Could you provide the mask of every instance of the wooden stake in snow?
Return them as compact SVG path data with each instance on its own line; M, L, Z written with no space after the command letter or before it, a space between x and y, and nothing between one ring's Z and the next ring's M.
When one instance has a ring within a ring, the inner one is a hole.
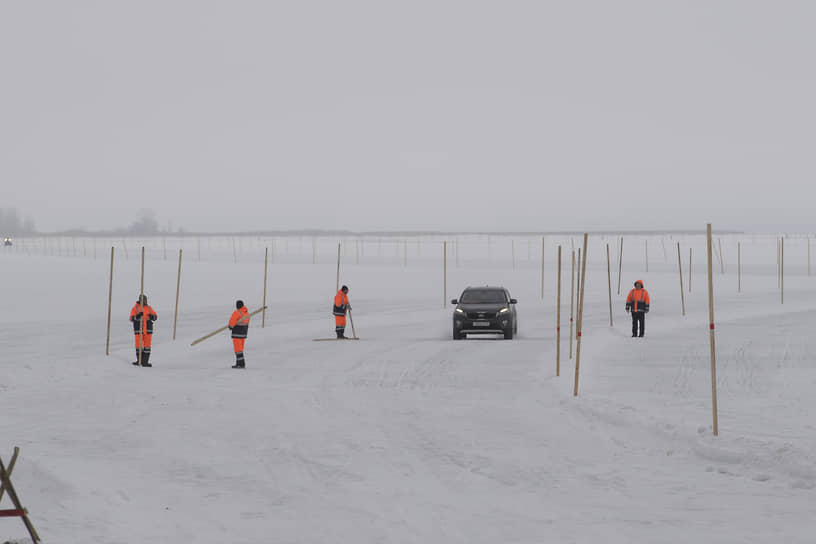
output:
M110 277L109 286L109 298L108 302L107 325L106 355L109 355L110 339L111 318L112 296L113 273L114 257L114 248L112 245L111 250Z
M142 366L142 356L144 348L144 338L145 334L144 327L144 309L143 305L144 295L144 271L145 249L142 245L141 252L141 282L139 303L140 307L140 315L143 316L139 318L139 332L140 330L139 339L140 339L139 346L139 350L137 362L137 366Z
M561 307L561 260L562 250L561 245L558 245L558 252L557 265L558 269L557 274L557 318L556 341L556 375L560 377L560 329Z
M619 271L618 280L617 295L620 295L621 281L622 264L623 244L623 237L620 238L619 265Z
M685 316L684 291L683 283L682 266L680 248L679 242L677 242L678 267L680 280L681 305L681 311L683 316Z
M28 516L28 510L22 506L20 499L10 479L12 470L16 462L19 451L19 447L15 447L11 462L8 469L8 471L0 458L0 498L2 498L3 492L7 492L15 509L4 510L0 510L0 517L21 517L30 536L33 543L41 542L40 538Z
M689 260L688 277L688 281L689 291L691 294L692 286L692 249L690 246L689 251Z
M610 327L613 327L612 297L611 292L611 274L610 251L609 245L607 242L606 246L608 273L609 312L610 322Z
M339 291L340 285L339 278L340 274L340 270L341 248L341 243L338 243L337 256L337 263L336 286L336 291Z
M720 263L721 267L721 274L724 274L724 260L722 250L721 239L718 238L719 258Z
M648 258L648 239L644 239L645 245L645 270L647 274L649 270L648 263L649 265Z
M177 322L178 309L180 290L181 267L182 263L182 249L179 249L179 259L177 281L177 289L175 301L174 319L173 330L173 340L176 340Z
M571 276L570 299L570 323L569 346L569 358L571 361L573 354L573 339L574 317L574 303L575 281L575 265L576 261L575 250L572 250L572 263Z
M265 326L265 310L266 306L267 296L268 260L268 246L265 250L264 273L263 303L262 322L262 328L266 327Z
M579 290L580 291L578 307L578 315L576 331L576 348L575 369L574 396L578 395L579 377L580 354L582 335L582 324L583 308L585 289L586 264L587 260L587 248L588 234L584 232L583 255L581 262L581 278Z
M708 272L709 317L710 325L711 374L712 398L713 428L713 433L716 437L718 433L717 389L716 374L715 339L713 288L713 262L712 247L711 224L707 224L707 250Z
M228 329L230 325L226 325L192 342L190 346L194 346L199 343L214 336L219 333ZM248 314L248 318L262 312L266 309L266 305L262 308L254 311Z

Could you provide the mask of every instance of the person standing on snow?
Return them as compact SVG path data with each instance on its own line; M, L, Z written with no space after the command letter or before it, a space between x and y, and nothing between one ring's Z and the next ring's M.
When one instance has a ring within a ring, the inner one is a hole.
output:
M351 309L347 294L349 290L347 286L343 285L334 298L333 315L335 316L336 334L338 339L345 339L344 333L346 322L346 312Z
M231 367L235 369L241 369L245 368L244 347L245 340L247 336L250 319L249 313L242 300L236 300L236 309L232 314L228 324L231 331L231 335L236 359L236 363Z
M153 367L149 362L151 351L153 328L153 323L157 318L157 314L147 302L147 298L144 294L140 296L130 313L130 320L133 324L135 337L135 344L137 360L132 364L138 366L141 360L141 366L148 367Z
M648 293L645 289L642 280L637 280L634 284L634 289L631 290L626 301L626 313L631 311L632 321L632 337L643 337L645 329L645 314L649 312L650 297Z

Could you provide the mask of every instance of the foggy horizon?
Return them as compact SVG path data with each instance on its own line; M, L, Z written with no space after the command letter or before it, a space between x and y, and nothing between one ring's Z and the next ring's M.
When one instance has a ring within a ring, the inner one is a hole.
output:
M398 4L353 1L344 3L178 2L103 3L5 2L0 9L0 58L5 78L0 90L0 155L4 190L0 208L15 208L41 232L123 230L151 209L160 228L193 232L248 232L302 230L373 232L540 232L702 230L709 221L716 230L813 232L812 197L816 80L811 56L816 40L810 28L816 5L806 2L605 2L555 3L421 2Z

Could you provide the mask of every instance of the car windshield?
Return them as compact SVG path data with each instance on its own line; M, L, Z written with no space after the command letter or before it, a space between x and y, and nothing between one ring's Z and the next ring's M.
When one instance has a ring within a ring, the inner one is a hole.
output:
M503 291L494 289L472 289L464 292L460 300L461 303L470 304L501 303L507 302Z

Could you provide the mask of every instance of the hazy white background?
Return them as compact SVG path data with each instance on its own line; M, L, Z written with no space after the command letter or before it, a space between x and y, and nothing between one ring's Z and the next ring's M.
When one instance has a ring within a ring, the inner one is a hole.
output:
M292 228L528 230L701 227L706 220L721 228L804 229L811 227L816 130L815 3L805 1L629 2L256 1L20 2L0 3L0 203L34 217L39 230L124 227L144 208L154 208L160 223L197 231Z

